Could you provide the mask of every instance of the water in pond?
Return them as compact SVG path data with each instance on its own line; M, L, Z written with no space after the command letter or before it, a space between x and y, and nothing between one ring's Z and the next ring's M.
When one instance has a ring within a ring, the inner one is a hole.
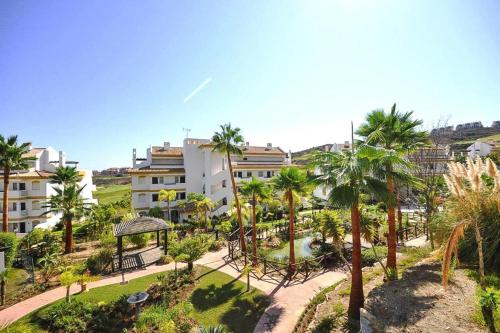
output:
M313 239L314 239L314 235L310 234L303 237L294 239L295 254L296 258L302 257L313 256L313 251L309 246ZM285 257L289 256L289 242L286 242L284 247L279 249L273 250L269 253L268 257L276 259L281 259Z

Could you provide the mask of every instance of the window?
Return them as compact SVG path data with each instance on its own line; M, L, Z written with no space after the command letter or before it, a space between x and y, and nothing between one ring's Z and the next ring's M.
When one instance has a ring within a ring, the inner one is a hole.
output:
M264 177L264 172L262 171L258 171L258 177Z
M32 210L40 210L41 206L40 207L40 202L38 201L33 201L32 204Z
M176 176L175 178L175 182L178 183L185 183L185 176Z
M227 205L227 198L225 197L223 198L222 199L222 205Z
M139 193L138 199L140 200L137 200L141 203L145 203L146 201L146 195L142 193L140 195Z
M152 177L152 184L164 184L164 177Z
M12 211L17 211L17 204L18 203L14 202L12 204Z
M17 191L18 189L18 183L14 183L16 182L12 183L12 189L13 191Z
M243 160L246 161L249 159L246 157L244 157Z
M20 210L22 211L26 210L26 203L25 202L21 202L20 205Z
M272 171L267 171L266 174L266 178L271 178L272 177L271 173L272 175Z
M238 172L234 172L234 177L238 178L242 178L242 171L236 171Z
M155 193L153 193L152 196L152 202L158 202L159 198L159 194Z
M224 178L224 180L222 180L222 187L225 188L227 187L227 182Z
M23 191L26 190L26 183L19 183L19 190Z
M146 177L144 176L139 176L138 179L138 183L141 184L145 184L146 182Z
M186 198L186 193L184 192L177 192L176 195L176 200L185 200Z
M32 184L32 190L40 190L40 182L38 181L33 181Z
M227 166L226 163L226 159L224 158L222 158L222 169L223 171L226 170Z

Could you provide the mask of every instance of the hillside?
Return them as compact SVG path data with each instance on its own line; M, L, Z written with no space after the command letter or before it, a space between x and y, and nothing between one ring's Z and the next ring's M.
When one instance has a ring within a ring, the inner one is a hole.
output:
M313 151L328 151L332 148L332 144L322 144L324 145L317 146L300 151L296 152L292 152L292 162L293 164L302 165L306 165L310 162L312 155Z
M97 190L93 192L93 196L97 199L100 204L104 204L116 202L122 200L126 196L130 196L131 184L111 184L113 185L97 186Z

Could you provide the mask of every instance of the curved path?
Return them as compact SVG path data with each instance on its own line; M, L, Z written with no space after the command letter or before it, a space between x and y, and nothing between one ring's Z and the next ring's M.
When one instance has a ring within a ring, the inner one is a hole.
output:
M327 271L304 282L294 281L290 283L287 279L280 280L251 278L251 286L259 289L271 297L271 303L257 324L254 332L291 332L297 320L310 299L322 288L329 286L346 277L346 273L334 271ZM30 313L42 307L65 297L66 291L65 287L58 287L18 303L10 307L0 311L0 329ZM222 250L205 254L196 264L203 265L213 268L239 279L246 283L246 279L227 261L227 247ZM153 265L141 270L138 270L125 274L125 279L129 280L163 271L174 269L174 263L158 266ZM94 288L121 282L122 276L118 275L102 279L88 284L87 289ZM78 285L73 285L70 291L73 295L81 289Z

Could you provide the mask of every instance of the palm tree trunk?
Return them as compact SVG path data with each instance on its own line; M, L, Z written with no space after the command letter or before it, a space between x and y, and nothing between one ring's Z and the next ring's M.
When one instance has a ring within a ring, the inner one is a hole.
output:
M2 231L7 233L8 229L8 198L10 170L9 168L5 168L4 170L3 185L4 183L3 190L3 201L2 210L3 208L2 217L3 220L2 225Z
M351 207L352 246L352 258L351 289L349 302L348 315L351 319L359 320L360 316L360 308L364 306L364 298L362 278L361 257L361 247L360 224L360 216L357 202L354 202Z
M397 273L396 260L396 255L397 245L395 223L395 209L393 205L389 205L388 208L388 247L387 268ZM394 185L392 176L390 173L392 172L392 168L389 165L387 168L388 172L387 179L387 188L389 193L394 193ZM397 277L397 274L390 275Z
M252 203L252 245L253 249L252 250L253 260L253 265L256 266L257 264L257 254L256 233L256 198L255 194L253 194Z
M170 200L167 200L167 207L168 217L168 221L172 222L171 218L170 205Z
M0 305L2 305L2 307L5 303L6 295L6 277L0 280Z
M65 222L65 254L72 253L74 249L73 239L72 224L72 220L69 218L67 218Z
M401 206L400 193L399 189L396 189L397 211L397 217L399 230L398 235L400 239L400 240L402 244L404 240L403 237L403 232L402 215Z
M66 302L70 302L70 286L66 286Z
M236 205L238 223L239 227L240 246L243 253L246 253L246 246L245 241L243 224L242 222L241 209L238 196L237 189L234 178L233 169L232 167L230 154L231 153L227 152L227 157L230 175L230 177L232 185L233 193ZM246 254L245 256L245 261L246 259Z
M477 224L477 220L474 224L475 230L475 236L478 248L479 265L480 285L483 290L486 290L485 276L484 265L484 259L482 245L482 236L481 236L478 223Z
M295 255L294 246L294 216L293 199L293 195L291 190L288 191L289 214L289 248L290 246L289 253L289 272L294 273L296 269Z
M204 219L205 233L208 233L208 221L207 216L208 212L206 209L204 212Z

